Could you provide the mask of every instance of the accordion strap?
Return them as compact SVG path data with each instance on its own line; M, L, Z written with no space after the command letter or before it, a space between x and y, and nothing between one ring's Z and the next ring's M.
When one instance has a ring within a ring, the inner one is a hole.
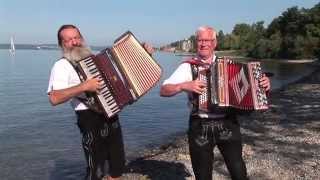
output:
M198 76L199 68L200 65L202 65L200 61L194 58L190 58L192 59L188 59L182 62L190 64L192 76L192 80L196 80ZM192 106L191 114L195 114L197 113L199 109L198 104L199 94L195 93L192 93L188 95L189 101L191 102Z
M189 97L190 99L191 104L192 102L192 114L197 113L199 110L199 94L193 92ZM199 69L199 65L195 64L190 64L191 68L192 78L192 80L196 80L198 76Z

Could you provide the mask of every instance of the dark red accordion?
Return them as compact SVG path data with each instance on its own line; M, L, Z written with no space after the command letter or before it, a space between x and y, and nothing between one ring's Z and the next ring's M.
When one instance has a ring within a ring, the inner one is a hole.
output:
M150 90L160 79L162 71L160 66L156 62L141 45L131 32L127 32L115 41L113 46L104 50L95 56L91 56L78 62L78 66L82 75L86 78L98 78L103 85L100 93L96 94L96 100L101 106L106 116L111 117L121 111L123 107L134 102Z
M219 58L207 69L199 70L198 74L198 78L204 80L208 82L208 86L204 94L199 95L199 109L203 111L210 111L212 107L231 107L243 110L262 110L268 108L268 103L266 94L265 89L259 86L259 80L263 75L261 69L260 62L236 63L229 60L225 58Z

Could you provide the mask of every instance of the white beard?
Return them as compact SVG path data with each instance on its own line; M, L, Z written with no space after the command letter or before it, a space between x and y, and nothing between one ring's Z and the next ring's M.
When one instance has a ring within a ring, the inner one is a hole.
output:
M82 46L80 47L74 47L71 49L64 49L63 56L67 59L72 63L75 63L79 61L92 55L93 54L91 50L86 46Z

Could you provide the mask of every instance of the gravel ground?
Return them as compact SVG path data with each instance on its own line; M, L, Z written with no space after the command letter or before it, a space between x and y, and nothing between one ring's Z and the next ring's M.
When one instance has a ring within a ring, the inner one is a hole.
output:
M247 166L248 174L250 179L267 180L293 180L291 179L304 180L319 179L320 175L320 100L320 70L310 76L290 85L284 89L272 93L270 101L271 105L268 111L261 113L254 113L246 117L240 117L241 129L243 136L243 156ZM194 179L187 144L186 135L181 135L171 142L156 149L149 150L144 153L143 157L127 163L127 171L122 179L139 180L175 180ZM216 180L225 180L230 179L223 160L217 148L216 147L213 177Z

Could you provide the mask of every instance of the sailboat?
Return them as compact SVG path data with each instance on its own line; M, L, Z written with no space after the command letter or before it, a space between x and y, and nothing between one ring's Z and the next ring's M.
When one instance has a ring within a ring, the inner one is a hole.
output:
M10 49L9 50L11 55L14 55L15 53L15 47L13 39L13 37L11 37L10 42Z

